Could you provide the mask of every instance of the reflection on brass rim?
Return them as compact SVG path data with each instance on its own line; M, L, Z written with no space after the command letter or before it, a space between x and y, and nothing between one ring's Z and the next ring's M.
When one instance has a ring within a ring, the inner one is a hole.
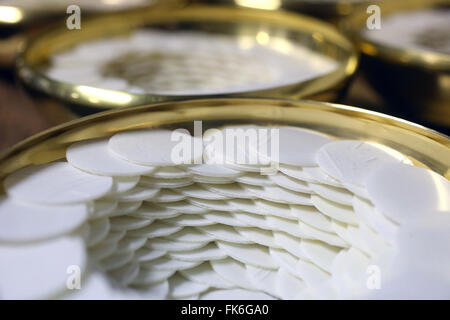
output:
M314 51L324 54L336 60L340 65L333 72L302 82L263 90L238 93L231 96L306 98L318 100L334 100L356 70L358 63L358 55L351 42L328 24L309 17L278 11L271 11L230 7L206 6L191 5L191 6L166 9L160 7L109 15L83 22L82 30L70 31L63 27L42 34L28 43L17 60L18 75L28 86L70 103L79 104L101 109L126 107L162 101L187 98L197 98L201 96L176 96L152 94L132 94L121 91L106 90L92 87L73 85L49 79L35 67L46 62L51 55L84 41L116 35L126 35L138 27L161 25L190 24L194 30L211 31L238 36L254 36L263 29L271 36L283 37L290 42L296 42L295 37L303 37ZM213 95L203 95L200 97L213 97Z
M221 3L234 4L244 7L263 9L270 10L286 9L298 12L309 14L332 21L343 18L354 12L358 9L365 6L366 7L370 4L374 4L374 1L367 0L353 1L349 0L331 1L299 0L284 0L264 1L242 0L212 0L212 2L217 1Z
M74 142L94 138L110 136L119 131L166 126L173 128L183 127L192 130L193 120L202 120L204 130L226 124L239 123L259 123L279 125L293 125L317 130L340 138L365 140L377 142L393 148L450 179L450 138L434 131L407 121L378 113L357 108L334 104L303 100L299 101L280 99L222 98L224 99L204 99L162 103L118 110L111 110L80 119L58 126L27 139L11 148L0 156L0 181L8 174L28 165L46 163L64 158L67 146Z
M450 55L442 53L421 50L413 48L397 48L374 41L365 36L361 31L365 26L368 15L365 9L361 12L357 12L349 19L341 23L342 28L351 34L356 41L357 45L361 52L369 56L378 57L385 59L394 63L409 66L417 66L432 71L450 71ZM380 6L382 19L391 14L402 11L412 11L427 8L431 8L446 5L450 5L450 0L402 0L390 1L386 0L376 4Z

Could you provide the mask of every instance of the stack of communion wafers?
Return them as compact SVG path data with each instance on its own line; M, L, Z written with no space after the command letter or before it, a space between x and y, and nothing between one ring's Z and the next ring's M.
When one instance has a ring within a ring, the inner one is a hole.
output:
M448 257L443 240L448 239L450 211L450 182L433 171L414 165L410 158L388 147L372 142L341 140L312 130L294 127L271 127L246 125L225 127L205 133L203 137L193 137L186 131L159 129L120 132L109 138L82 141L71 145L62 161L27 167L13 173L4 180L6 195L0 196L0 262L0 292L2 298L24 298L113 299L136 298L159 299L270 299L361 298L372 296L391 298L405 290L403 277L407 271L416 272L409 280L410 289L418 281L433 287L434 294L445 294Z

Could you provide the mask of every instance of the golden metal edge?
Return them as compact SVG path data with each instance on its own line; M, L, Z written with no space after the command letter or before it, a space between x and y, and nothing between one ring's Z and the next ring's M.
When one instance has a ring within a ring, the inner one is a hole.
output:
M55 29L49 33L42 34L30 41L21 49L16 64L17 73L20 79L28 86L69 103L79 104L99 109L103 109L134 106L156 102L185 99L200 98L211 98L221 96L275 97L288 98L307 98L321 100L335 100L338 91L344 88L356 71L359 61L359 55L350 41L337 31L334 27L314 18L280 11L270 11L232 7L207 6L203 5L187 5L181 4L170 9L164 8L151 8L147 10L136 10L119 14L112 14L84 22L83 27L84 32L94 30L97 36L113 22L119 25L112 29L123 27L122 33L130 30L135 27L149 23L147 19L151 18L151 24L166 21L180 21L192 19L196 21L209 21L213 16L216 21L231 21L237 24L244 22L263 22L291 31L317 33L321 33L324 39L347 54L342 61L338 69L325 75L303 82L281 87L272 88L265 90L245 92L227 95L179 96L167 96L155 94L132 94L121 91L106 90L114 96L120 95L126 103L102 99L103 95L95 96L81 92L77 86L52 80L33 68L35 62L29 61L43 59L50 54L49 46L40 46L44 53L35 53L40 42L47 42L53 38L57 40L62 40L62 36L68 32L72 32L71 44L78 42L75 31L69 31L64 28ZM102 28L102 31L95 31L94 28ZM39 57L29 58L33 54Z
M340 28L354 40L359 50L364 54L370 56L375 57L401 65L423 68L424 70L450 72L450 55L429 51L421 50L413 48L402 48L386 45L370 39L361 32L364 28L365 22L369 14L364 10L363 12L359 11L354 13L346 20L341 22ZM376 3L381 9L382 19L391 14L402 11L411 11L436 7L444 5L450 5L450 0L399 0L393 1L385 0Z
M28 165L46 163L64 158L66 147L73 142L94 138L110 136L118 131L173 125L189 127L194 120L202 120L207 126L232 122L260 122L274 124L289 124L319 130L341 138L370 140L389 146L407 155L423 166L428 167L450 179L450 138L431 129L397 118L379 113L349 106L305 100L274 99L264 98L259 99L243 98L221 98L219 99L203 99L167 102L117 110L110 110L70 122L50 129L33 136L19 143L0 155L0 181L8 174Z

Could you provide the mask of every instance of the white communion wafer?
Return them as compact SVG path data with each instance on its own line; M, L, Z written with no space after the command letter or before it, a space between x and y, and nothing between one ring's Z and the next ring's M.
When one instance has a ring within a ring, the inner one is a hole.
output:
M135 252L135 260L140 263L149 261L157 259L163 256L167 253L165 250L160 250L150 249L148 248L144 247L139 249Z
M165 219L174 217L179 215L182 214L174 210L169 209L163 206L161 206L154 204L148 203L144 203L144 204L137 209L137 210L130 214L131 215L137 217L144 218L148 218L153 220L156 219Z
M133 176L147 174L155 170L153 167L134 164L120 159L109 152L108 143L108 139L102 138L83 141L72 144L66 151L66 160L73 166L84 171L99 175L116 176Z
M342 187L342 182L332 177L323 171L320 167L316 166L314 167L304 167L303 166L302 171L305 176L304 180L308 182L319 183L332 186L338 187Z
M251 246L243 244L231 243L229 242L217 241L217 245L219 249L224 251L227 255L243 263L265 268L274 269L278 268L279 266L271 257L267 248L256 244Z
M355 184L361 186L365 186L367 178L374 170L384 163L397 163L401 162L410 163L410 161L403 155L392 149L374 142L367 142L356 140L341 140L324 145L316 154L316 159L321 169L333 177L341 181Z
M65 295L64 295L63 299L74 300L87 300L114 299L114 295L116 292L108 280L108 279L104 273L97 270L89 271L85 278L82 279L81 284L81 288L77 290L71 290Z
M280 267L284 268L293 275L297 277L296 265L299 259L293 255L283 249L273 248L269 248L269 251L271 256L280 266Z
M184 298L195 295L199 294L205 291L209 288L209 285L191 281L187 279L178 273L173 276L169 279L170 292L170 296L174 298Z
M140 180L140 176L126 176L122 177L114 177L113 187L112 188L109 194L110 195L115 195L126 192L134 188L138 184Z
M156 167L156 170L146 175L148 176L161 179L172 179L189 178L192 174L188 171L182 166L171 166L169 167Z
M213 225L199 227L198 229L208 234L213 238L217 240L220 240L228 242L237 243L249 244L251 242L246 238L241 236L239 232L234 229L233 227L224 225L215 224Z
M179 188L183 187L188 186L194 183L194 182L190 177L186 178L180 178L168 179L160 178L146 177L142 177L141 180L140 184L147 187L156 188Z
M318 132L302 128L286 127L270 127L267 135L265 140L259 141L258 148L259 154L262 158L266 155L260 151L265 151L269 159L272 161L283 164L299 166L311 166L316 165L315 155L322 146L334 140L330 137ZM278 130L278 135L274 131L272 135L272 130ZM274 147L278 144L278 148Z
M180 272L183 276L192 281L208 285L209 287L220 288L225 289L234 287L234 285L228 281L218 275L212 268L209 262L205 262L198 266L193 268L184 270Z
M110 231L107 235L107 237L102 240L102 244L105 243L117 243L127 235L127 231L125 230L119 230L117 231Z
M152 260L144 263L141 263L141 267L149 269L157 270L170 271L176 271L194 268L195 267L202 263L202 261L186 261L173 259L168 256L164 256L157 259Z
M175 233L168 236L169 239L186 242L201 243L208 242L212 240L211 236L202 232L196 228L190 227L186 227L181 230Z
M117 269L125 265L132 260L134 254L135 253L131 251L129 252L123 252L115 253L112 255L100 261L99 264L100 268L105 271L108 271Z
M331 272L331 267L334 259L339 252L341 248L333 247L331 246L319 241L306 240L302 240L300 244L301 249L309 259L315 264L321 268L326 271Z
M148 200L156 196L160 189L158 188L154 188L138 185L136 187L128 191L121 194L119 194L115 196L111 196L111 199L115 199L121 202L134 202Z
M240 171L239 167L243 167L245 172L245 166L254 167L258 169L256 165L259 163L257 153L253 150L257 149L258 137L257 131L262 127L255 125L235 125L222 128L219 130L214 130L212 135L208 130L203 137L206 146L205 151L209 163L213 163L222 164L227 163L231 165L230 168L238 167L236 170Z
M336 220L344 223L348 223L354 225L358 225L358 218L352 209L352 207L339 204L326 199L320 196L312 195L311 200L313 204L320 212L329 217ZM352 201L353 204L353 198Z
M149 130L129 131L118 133L111 137L108 145L111 152L120 158L130 162L142 165L171 166L181 164L181 163L192 164L201 159L203 151L201 141L198 148L198 143L194 143L194 138L187 132L179 130L174 131L161 129L147 129ZM183 156L187 157L184 160Z
M244 227L249 226L248 224L235 219L233 217L230 213L217 211L217 212L212 211L207 213L203 214L203 217L216 223L235 227Z
M261 292L247 290L239 289L229 289L227 290L216 290L207 292L201 295L200 299L205 300L227 300L225 301L234 300L272 300L276 299L271 296Z
M265 216L241 212L232 212L231 215L238 220L243 222L247 224L258 228L267 230L271 230L271 226L270 225L267 221Z
M291 214L299 220L311 226L324 231L332 232L331 225L331 219L324 215L314 207L308 206L290 205Z
M258 289L266 292L273 295L276 295L275 291L275 287L276 277L277 271L263 268L257 267L250 265L246 265L246 273L248 277L254 286Z
M344 247L349 247L348 243L334 233L325 232L310 226L300 221L299 220L299 225L302 232L303 233L305 234L304 238L309 239L316 239L324 242L329 244L333 246Z
M295 192L309 193L313 192L307 182L293 178L281 173L276 174L267 176L277 185Z
M0 263L0 281L1 285L0 294L3 299L40 299L51 298L65 291L68 277L67 271L69 266L78 266L83 273L85 268L87 257L84 242L80 237L61 237L54 239L41 242L23 245L10 245L4 244L0 245L0 260L5 263Z
M96 260L100 260L109 256L114 253L118 246L117 242L102 242L97 245L90 248L89 249L89 258L95 259Z
M294 204L307 205L311 205L310 194L295 192L282 188L278 186L264 186L260 187L247 185L245 187L250 193L259 198L270 201L281 203Z
M170 235L182 229L182 226L175 225L173 224L169 224L159 220L158 220L146 226L146 227L131 231L129 233L130 236L139 237L146 237L150 239L152 238L163 237Z
M197 249L202 247L206 245L209 241L201 242L191 242L179 241L167 238L157 238L149 241L147 247L158 250L162 250L172 252L178 252L187 250L188 251Z
M147 201L151 202L164 204L165 203L176 202L184 200L186 196L182 194L180 194L170 189L161 189L157 194L157 195L150 199L146 200Z
M183 187L175 189L176 192L178 192L186 197L190 197L195 198L209 200L224 200L229 198L230 197L208 190L207 187L206 189L204 184L195 183L195 184L185 187Z
M247 274L247 271L245 265L231 258L227 258L219 260L210 261L211 266L215 272L216 272L223 278L234 285L241 288L254 290L255 288L250 278Z
M273 233L275 242L278 246L275 246L283 249L300 259L309 260L309 259L303 251L300 245L300 244L303 240L300 239L284 232L278 231L274 231Z
M382 166L371 174L367 182L367 188L370 199L379 210L387 216L397 222L401 223L424 217L433 212L442 212L448 214L450 213L450 182L442 176L430 170L422 168L400 164L387 164Z
M284 299L296 299L299 292L300 292L307 288L305 282L298 278L294 276L282 268L279 268L276 274L275 283L275 288L277 295Z
M380 212L371 204L367 201L355 196L354 199L354 209L357 216L380 235L386 242L393 244L395 243L395 240L399 226Z
M325 185L323 184L309 183L309 185L313 191L315 193L324 198L339 204L351 206L352 202L353 194L345 189L332 186Z
M109 274L119 285L124 287L130 285L135 280L138 275L140 270L139 266L140 265L133 261L129 263L122 267L109 272Z
M142 238L125 236L125 237L121 239L118 243L118 248L117 246L116 252L134 252L141 248L147 243L147 239L146 238Z
M210 244L195 250L180 252L174 252L170 253L170 256L177 259L185 261L201 261L216 260L223 259L228 255L224 251L218 248L214 243L210 243Z
M142 205L143 201L132 201L128 202L126 201L124 202L118 202L118 206L117 207L114 211L110 213L109 217L114 217L125 216L133 212L134 212Z
M118 209L119 203L119 202L115 200L111 200L101 199L95 201L88 206L89 215L89 219L92 220L103 218L109 216L117 209Z
M247 191L245 187L243 187L238 183L233 183L229 184L223 184L219 185L209 184L203 184L203 187L212 192L230 198L242 198L246 199L253 198L253 195Z
M249 227L237 227L239 228L235 228L239 233L239 234L245 238L250 241L264 246L271 247L279 247L274 238L274 236L271 230L266 230L257 228Z
M265 215L270 214L270 211L264 209L262 205L256 205L257 201L258 200L248 199L231 199L227 201L230 206L232 207L232 211L245 212L246 212L259 215Z
M201 208L214 211L232 211L233 207L225 200L213 200L195 199L191 198L187 200L192 204Z
M177 202L164 204L165 207L181 213L188 214L200 214L208 212L209 210L204 207L193 205L191 205L187 200L183 200Z
M169 219L165 219L164 221L178 226L194 226L198 227L203 226L209 226L216 223L212 221L207 219L206 219L201 215L191 215L187 214L189 215L180 215Z
M235 178L243 174L239 171L235 170L216 164L200 164L198 165L194 165L187 168L187 170L193 173L194 174L201 176L211 177L226 178Z
M141 269L140 267L139 273L132 283L135 286L141 286L159 283L166 280L172 276L175 272L175 270L159 270L142 267Z
M105 177L89 174L74 168L65 162L54 162L54 163L32 166L21 169L8 176L4 181L4 186L8 195L21 200L41 204L53 204L51 205L78 203L100 198L106 194L111 190L114 180L110 177Z
M295 220L290 220L274 216L268 216L267 215L266 220L271 229L285 232L299 238L304 238L309 236L309 234L303 231L299 224L300 223Z
M97 219L93 221L89 224L89 235L87 240L87 244L89 247L94 246L98 244L107 237L111 227L110 222L108 218L105 218L101 219Z
M219 184L223 184L234 183L233 178L212 177L208 176L196 175L193 175L192 178L193 181L199 183Z
M268 215L278 216L279 217L292 220L296 220L296 218L292 213L290 207L290 205L281 203L278 203L261 199L258 199L254 201L254 206L256 206L256 208L260 208L267 212Z
M37 241L69 233L83 224L88 219L88 211L85 204L78 204L62 206L50 206L32 205L15 201L10 198L0 196L0 242L18 242Z
M125 295L130 297L130 299L137 300L160 300L168 298L169 290L169 285L168 281L164 281L150 285L145 286L141 288L133 288L128 290L124 290ZM123 300L122 295L118 295L118 299ZM121 289L121 293L123 292Z
M241 183L245 185L253 185L260 186L272 185L276 184L271 180L270 181L269 175L263 175L259 172L255 173L246 173L236 178L235 177L235 181Z
M330 274L324 271L312 263L301 260L299 260L296 265L296 269L297 273L301 278L318 296L322 298L327 299L335 298L336 293L334 288L332 284L332 279Z
M299 166L293 166L282 164L280 164L278 168L280 172L288 176L302 181L309 182L309 181L313 182L315 181L309 174L305 172L304 168L303 168Z
M115 217L110 219L111 226L111 230L115 231L126 230L132 230L141 229L147 226L152 223L152 220L148 219L144 219L135 217L127 216L124 216L120 217Z

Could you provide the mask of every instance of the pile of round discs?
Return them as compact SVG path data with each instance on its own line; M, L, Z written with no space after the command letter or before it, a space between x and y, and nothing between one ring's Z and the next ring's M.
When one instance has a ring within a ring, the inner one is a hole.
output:
M127 299L320 299L380 297L393 298L412 293L421 296L448 296L449 274L450 182L435 172L412 164L409 158L388 147L372 142L341 140L312 130L294 127L272 127L245 125L209 130L201 137L192 137L187 131L158 129L119 132L111 137L82 141L68 147L65 160L23 168L6 177L3 183L6 194L0 197L0 296L6 298ZM406 275L409 286L404 287Z
M91 86L104 89L124 91L137 94L197 95L241 92L266 89L306 81L333 71L338 67L337 62L302 45L295 45L280 38L270 37L265 33L261 33L256 37L236 37L198 32L172 32L141 29L126 37L115 37L89 41L55 55L51 58L51 65L46 72L48 77L55 80L74 84Z

